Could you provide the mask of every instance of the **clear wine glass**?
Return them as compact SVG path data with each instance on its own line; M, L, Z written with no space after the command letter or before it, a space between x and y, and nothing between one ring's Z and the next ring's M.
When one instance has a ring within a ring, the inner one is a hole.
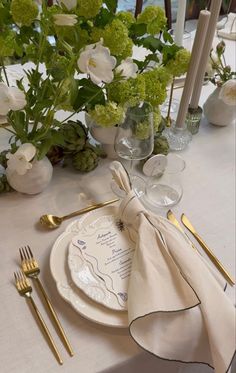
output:
M115 139L114 148L118 156L123 159L130 161L129 175L133 189L139 197L145 193L145 182L141 177L133 174L133 162L144 159L152 154L154 146L153 117L153 110L151 105L145 101L136 106L128 108L126 114L124 121L119 125ZM113 184L112 189L117 196L122 196L122 191Z

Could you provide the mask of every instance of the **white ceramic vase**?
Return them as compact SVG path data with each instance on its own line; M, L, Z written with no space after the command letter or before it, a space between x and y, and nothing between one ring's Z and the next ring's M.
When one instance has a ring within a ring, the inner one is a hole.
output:
M91 119L87 113L85 116L86 123L88 127L93 138L101 144L104 151L110 159L117 159L118 157L115 151L114 147L114 143L117 131L117 127L115 127L105 128L98 125L93 121Z
M16 171L13 171L6 169L6 174L8 182L13 189L19 192L27 194L37 194L43 191L47 186L51 180L53 171L53 168L51 163L46 156L41 160L36 160L31 164L34 166L23 175L19 175Z
M231 124L236 118L236 111L235 106L231 106L226 104L223 100L219 98L220 89L222 88L218 87L217 87L207 99L204 104L203 107L203 111L205 116L209 123L210 123L217 126L226 126Z

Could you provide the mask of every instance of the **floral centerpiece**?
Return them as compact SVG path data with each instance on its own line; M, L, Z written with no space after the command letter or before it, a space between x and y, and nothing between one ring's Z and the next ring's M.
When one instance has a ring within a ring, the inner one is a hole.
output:
M217 44L216 48L211 50L207 71L207 76L209 79L216 87L215 91L209 96L205 103L203 107L205 115L209 122L216 125L223 126L227 125L231 123L235 120L236 116L235 106L236 100L236 72L232 70L230 66L226 62L224 54L225 54L225 44L223 40Z
M0 0L0 66L1 70L0 97L0 116L6 116L11 127L5 128L11 132L10 144L11 148L7 157L7 171L25 174L35 160L40 161L47 155L59 159L65 156L71 157L75 168L82 171L88 171L96 167L100 153L98 149L90 144L88 137L88 128L79 121L72 121L71 116L84 110L97 125L105 128L117 126L124 118L128 106L133 106L144 100L152 104L154 112L154 125L157 133L161 133L161 117L159 107L166 99L167 87L174 76L186 72L189 60L189 52L173 43L172 38L166 29L166 18L163 9L157 6L149 6L136 18L129 12L116 12L117 1L87 0L60 0L49 8L44 0L40 6L33 0ZM11 85L5 61L10 58L16 58L23 65L28 62L32 64L24 70L24 76ZM145 48L147 52L142 60L134 59L134 46ZM68 114L63 121L59 121L57 115L58 110L63 110ZM145 132L145 124L138 129L137 135L143 136ZM29 151L26 146L22 148L22 144L29 144L31 158L24 153ZM20 167L20 162L27 163L27 167Z

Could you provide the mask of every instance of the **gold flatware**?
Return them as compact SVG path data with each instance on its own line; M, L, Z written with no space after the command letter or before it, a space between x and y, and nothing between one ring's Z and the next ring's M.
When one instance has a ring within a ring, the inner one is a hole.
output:
M25 275L20 271L16 272L14 272L15 284L18 291L20 295L25 297L31 304L40 324L43 330L44 331L50 345L54 352L59 363L60 364L62 365L63 363L58 350L54 341L47 326L40 313L31 295L32 291L32 287L31 287L29 282Z
M201 255L199 251L197 249L189 237L184 231L174 214L171 210L168 210L167 215L167 219L171 221L181 232L185 234L185 235L188 239L191 245L194 250L198 251L199 254Z
M181 216L181 220L184 225L193 235L199 243L205 252L212 262L218 269L224 277L229 283L230 285L234 285L235 283L233 279L229 274L224 267L220 262L218 259L206 244L196 231L184 213Z
M118 199L114 199L108 201L88 206L80 210L76 211L64 216L60 217L53 215L48 214L40 217L40 222L42 225L47 227L51 229L59 227L61 223L65 220L88 212L99 208L116 202L120 200Z
M33 255L33 254L29 246L27 246L27 247L19 249L20 253L21 261L21 266L23 271L26 276L32 278L37 284L43 296L48 308L57 328L60 335L70 355L73 356L73 351L71 346L68 340L61 324L56 313L52 304L46 293L42 284L39 278L40 270L39 266Z

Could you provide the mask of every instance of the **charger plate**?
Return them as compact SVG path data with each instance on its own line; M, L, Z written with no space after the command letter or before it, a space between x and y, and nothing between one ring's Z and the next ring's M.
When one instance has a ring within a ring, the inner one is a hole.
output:
M68 264L68 248L74 236L78 235L79 229L79 219L72 222L58 238L53 245L50 256L50 269L60 295L81 315L87 319L102 325L119 328L128 328L128 314L124 311L115 311L95 302L84 294L74 283L72 280Z

